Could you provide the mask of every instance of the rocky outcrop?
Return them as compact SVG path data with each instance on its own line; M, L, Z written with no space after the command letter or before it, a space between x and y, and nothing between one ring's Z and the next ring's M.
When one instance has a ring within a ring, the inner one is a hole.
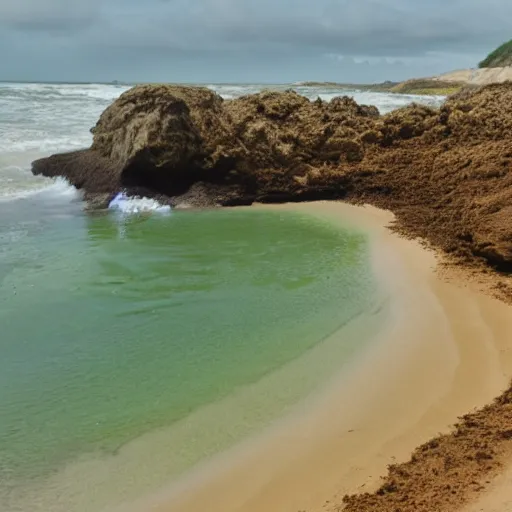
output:
M215 186L215 195L223 203L219 186L226 186L227 200L231 204L233 187L248 198L263 198L268 195L290 196L301 192L300 179L312 166L337 163L340 159L360 161L365 152L359 136L373 126L373 119L379 116L377 108L361 106L349 98L340 98L329 103L318 101L313 103L294 92L257 94L227 102L209 89L166 85L136 87L125 93L104 112L93 130L93 143L91 149L52 157L34 162L32 171L48 176L63 175L74 185L92 194L115 193L122 189L149 195L162 194L173 199L187 192L194 183L201 182Z
M162 86L138 86L125 93L102 114L96 126L92 129L93 143L89 150L60 155L34 162L33 166L34 172L50 176L60 174L66 176L72 184L90 193L115 193L121 189L146 190L150 193L172 195L184 192L213 169L219 174L223 167L222 147L233 142L220 97L207 89L162 85Z
M382 117L374 107L360 106L349 98L312 102L294 92L264 92L225 102L209 89L171 86L139 86L125 93L104 112L93 131L94 140L90 149L34 162L33 171L49 176L62 175L90 195L101 194L105 197L125 188L129 193L156 196L171 203L198 206L249 204L253 201L275 201L338 198L370 203L393 210L397 215L399 228L411 235L420 236L459 258L474 261L484 260L501 270L512 271L512 84L504 83L460 93L450 98L439 110L413 104Z

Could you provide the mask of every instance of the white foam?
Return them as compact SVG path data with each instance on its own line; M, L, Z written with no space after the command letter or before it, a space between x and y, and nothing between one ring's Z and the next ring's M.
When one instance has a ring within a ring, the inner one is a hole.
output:
M66 179L59 177L54 179L50 178L34 177L36 180L31 188L24 186L23 188L13 187L12 188L6 187L0 180L0 201L4 202L27 198L29 197L38 196L54 199L60 198L70 200L79 199L81 196L78 190L70 184Z
M135 214L147 212L170 213L171 207L167 205L162 205L156 200L144 197L140 198L133 197L129 197L124 193L119 193L110 203L108 208L123 214Z
M81 193L64 178L62 177L58 177L51 180L54 182L37 193L50 195L53 197L58 197L67 198L71 200L76 199L81 197Z
M95 84L0 84L0 110L2 114L0 121L0 156L12 152L37 151L41 153L54 153L88 147L92 140L90 129L97 121L101 113L118 97L129 88L128 86Z
M116 99L121 94L130 88L131 86L115 84L49 84L27 83L4 83L0 85L0 89L3 93L3 97L14 99L23 96L30 98L41 97L47 99L57 99L65 97L75 98L86 97L101 100L110 101Z

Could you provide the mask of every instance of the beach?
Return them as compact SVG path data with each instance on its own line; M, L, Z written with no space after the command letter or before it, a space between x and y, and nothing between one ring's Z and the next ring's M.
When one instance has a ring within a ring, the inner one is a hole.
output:
M52 512L241 511L454 512L501 511L509 501L506 461L511 449L512 358L510 300L509 169L512 156L507 145L509 85L493 86L451 97L438 110L431 101L398 109L413 97L374 93L380 110L320 89L275 90L244 96L260 86L219 86L222 97L205 88L154 85L135 87L108 107L95 128L91 148L53 156L34 154L34 147L62 150L83 147L91 138L74 114L63 124L53 121L39 134L20 116L27 100L46 120L49 103L83 112L90 123L124 88L36 84L7 86L2 99L20 128L3 147L2 224L7 274L2 291L11 328L6 337L3 379L8 393L0 406L10 413L3 424L2 496L9 510ZM167 133L159 129L161 122L175 127ZM26 340L33 348L24 350L17 340ZM41 155L33 165L31 175L26 163ZM170 150L155 161L162 146Z
M186 512L207 509L213 512L245 511L315 512L339 510L345 494L376 491L381 484L389 465L407 461L414 449L440 433L448 433L460 416L489 402L507 387L512 371L512 347L508 334L512 326L512 317L508 306L481 293L459 275L447 282L448 269L438 274L439 257L416 242L404 239L389 231L387 227L393 218L390 213L370 207L356 207L341 203L320 203L262 207L296 209L358 227L371 233L374 271L392 296L393 312L391 321L349 374L333 380L325 390L277 426L210 463L196 474L189 475L183 484L164 490L149 500L118 510Z
M371 316L384 320L383 324L364 315L336 331L315 348L279 370L215 403L199 408L170 427L150 431L123 444L113 453L93 454L72 460L57 472L33 487L22 488L24 494L13 500L20 510L95 510L107 512L190 512L206 509L216 512L296 511L319 512L341 510L345 496L379 491L390 466L408 462L414 450L441 434L450 434L459 417L487 404L507 387L512 370L512 347L508 334L512 327L510 307L482 292L482 283L461 269L444 265L442 256L417 241L406 239L390 229L394 221L392 213L369 206L355 206L340 202L308 203L244 207L225 212L224 217L249 212L304 215L340 229L365 233L369 237L371 268L381 291ZM302 375L303 380L312 378L323 367L330 376L314 392L282 409L273 422L225 445L171 479L170 470L176 462L177 447L194 439L206 443L219 439L219 433L228 426L227 420L240 421L238 409L246 402L252 409L264 406L266 397L276 394L286 395L291 376ZM476 502L473 478L462 471L460 480L452 474L440 475L443 483L449 481L457 493L446 492L436 495L443 511L459 510L467 501ZM347 365L326 361L351 337L372 337ZM406 479L411 488L406 510L424 510L410 503L423 501L434 483L421 486L421 478L413 477ZM498 471L495 465L484 474L486 481ZM369 511L356 503L348 510ZM428 479L428 467L420 467L421 474ZM375 510L395 510L382 503ZM506 482L498 496L507 496ZM481 500L497 499L495 493ZM461 456L471 453L462 449Z

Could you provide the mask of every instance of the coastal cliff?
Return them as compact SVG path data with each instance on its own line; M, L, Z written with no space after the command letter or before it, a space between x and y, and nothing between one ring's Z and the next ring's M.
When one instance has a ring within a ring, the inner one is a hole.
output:
M512 270L512 83L503 83L464 92L449 98L439 110L414 104L381 117L376 108L362 105L347 97L312 102L294 92L265 92L227 101L206 88L163 85L138 86L125 93L104 112L93 130L94 140L90 149L54 156L34 162L33 173L48 176L64 176L74 185L85 190L90 201L99 198L101 205L122 189L133 195L149 195L173 205L211 206L322 199L329 198L371 203L392 210L397 216L399 228L413 236L421 236L445 251L469 262L485 262L501 270Z

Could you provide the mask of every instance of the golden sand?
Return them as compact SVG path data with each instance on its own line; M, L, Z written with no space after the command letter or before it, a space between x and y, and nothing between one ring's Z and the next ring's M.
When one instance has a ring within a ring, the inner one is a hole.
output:
M337 510L345 494L376 490L389 464L407 460L414 448L441 432L447 432L459 416L487 403L506 388L512 371L512 345L508 335L512 330L512 318L509 307L475 290L471 283L457 277L448 282L438 276L436 255L416 242L401 238L386 228L393 219L391 214L369 207L356 207L340 203L324 202L264 207L298 210L364 229L371 234L374 271L391 298L392 309L390 322L350 373L332 383L321 397L304 407L303 411L221 461L213 460L196 475L189 475L186 486L168 488L149 499L119 510L163 512L196 512L203 509L212 512L284 512Z

